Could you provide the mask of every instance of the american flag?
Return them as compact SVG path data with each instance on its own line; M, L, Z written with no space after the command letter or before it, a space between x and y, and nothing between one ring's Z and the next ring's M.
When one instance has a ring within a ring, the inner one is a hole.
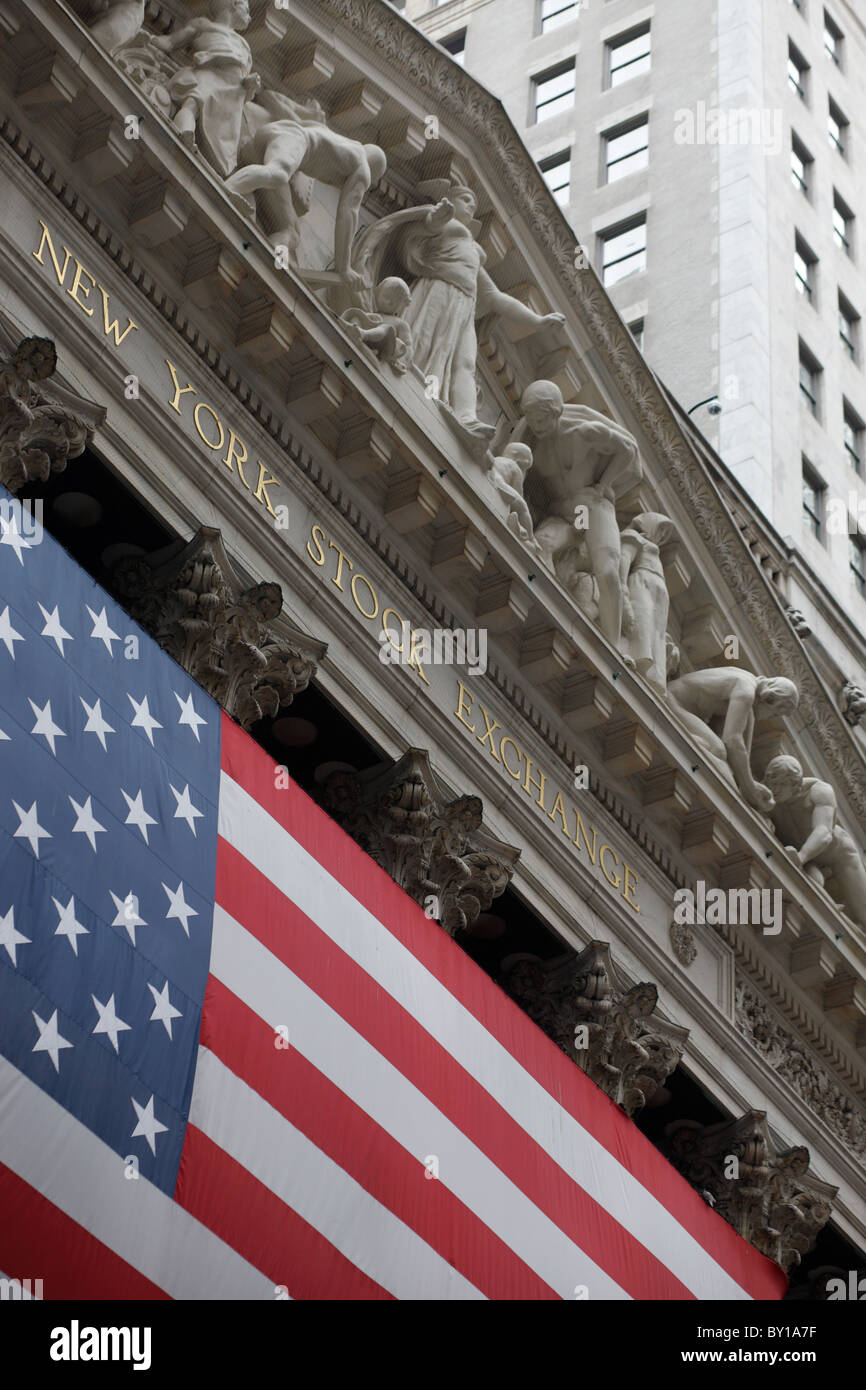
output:
M294 784L284 786L271 761L47 534L28 539L5 498L0 553L0 1275L40 1280L47 1299L778 1299L786 1278L712 1211L628 1120L353 841Z

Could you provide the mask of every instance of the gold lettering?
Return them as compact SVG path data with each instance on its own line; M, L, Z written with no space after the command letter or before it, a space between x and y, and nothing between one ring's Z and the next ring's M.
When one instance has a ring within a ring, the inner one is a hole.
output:
M378 614L379 608L379 601L375 591L369 580L362 573L357 573L353 575L351 583L351 594L356 607L363 617L370 619L375 619ZM372 612L367 612L361 605L355 590L355 586L358 581L364 583L367 587L374 605Z
M243 473L242 465L247 459L248 455L246 446L235 434L234 430L229 428L229 442L225 457L221 460L232 472L232 459L237 465L237 472L243 484L247 489L251 491ZM238 451L242 449L242 454Z
M480 705L481 712L485 721L485 732L483 736L479 735L478 740L482 746L489 741L489 750L495 761L500 761L492 736L494 730L501 728L501 725L494 719L491 723L491 719L483 705Z
M115 346L119 347L123 340L131 330L136 330L137 326L129 315L127 326L122 333L118 333L119 325L119 320L114 320L109 323L108 310L109 296L102 286L98 286L103 304L103 318L105 335L113 334Z
M599 850L599 862L606 880L614 887L619 888L621 880L618 873L614 879L608 872L605 863L605 852L609 851L613 858L615 864L620 863L616 853L610 845L604 843Z
M78 292L83 289L85 300L96 283L95 278L85 269L80 261L76 258L76 269L72 284L67 293L87 316L92 316L94 312L93 308L88 308L78 297ZM83 288L81 281L82 275L87 277L91 282L90 286Z
M462 682L458 678L458 686L459 692L457 708L455 712L456 717L472 732L476 733L475 726L467 721L463 716L465 711L466 715L471 712L471 707L475 697L466 690Z
M57 278L58 284L62 286L71 254L68 248L63 246L65 257L62 269L59 264L46 223L40 221L39 225L42 227L43 233L38 249L32 254L39 263L44 265L43 254L43 248L47 247Z
M213 450L217 450L221 449L224 442L224 429L215 411L206 402L198 402L194 411L194 422L196 430L206 446ZM219 438L216 443L212 443L203 432L199 422L199 411L202 410L209 412L213 418L219 430Z
M169 359L165 359L171 374L175 389L174 399L169 403L171 408L175 410L178 414L182 413L179 407L178 403L181 397L189 392L196 394L194 387L189 384L182 389L174 366Z
M254 494L255 499L264 504L271 515L277 517L271 502L266 489L271 486L280 486L279 481L272 473L266 480L265 475L267 471L266 467L259 459L258 463L259 473L257 487Z
M580 840L582 832L586 849L592 863L594 865L596 861L597 831L595 827L592 827L592 847L590 848L589 841L582 820L580 813L575 810L577 826L576 831L576 835L573 842L580 852L581 847Z
M556 800L552 809L548 816L552 821L558 813L561 821L563 832L570 837L570 831L568 826L561 792L557 792Z
M629 895L632 888L636 889L638 884L638 875L623 861L624 872L625 876L622 892L622 896L636 912L640 913L640 908L637 902L633 900ZM629 878L633 878L634 882L630 885Z
M322 543L325 539L325 535L323 530L319 525L314 524L311 529L311 538L315 543L318 553L318 559L310 548L310 542L308 541L306 547L308 553L315 564L320 567L324 565L325 559L324 551L322 547Z
M522 786L523 790L530 795L530 786L537 787L539 794L537 802L541 809L547 811L544 802L544 789L546 781L546 775L539 770L540 782L531 778L532 759L527 756L527 765L526 772Z
M520 765L523 759L523 755L519 747L513 739L506 735L500 742L500 750L501 761L509 773L515 780L519 780L521 776L521 769ZM512 746L518 754L518 769L513 771L507 761L504 750L506 744Z
M337 551L339 558L336 573L331 582L335 584L341 592L343 592L342 577L342 571L344 560L348 565L350 570L354 569L353 563L343 551L332 541L329 544L329 548Z

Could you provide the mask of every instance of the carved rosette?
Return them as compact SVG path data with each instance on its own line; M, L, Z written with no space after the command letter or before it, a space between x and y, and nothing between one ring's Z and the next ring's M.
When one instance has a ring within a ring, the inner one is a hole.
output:
M805 616L802 611L791 606L786 609L786 613L793 629L797 635L804 639L811 635L811 628Z
M641 983L629 988L613 964L608 943L592 942L576 957L544 963L521 960L507 975L505 985L511 995L566 1054L576 1061L592 1080L629 1115L637 1113L651 1098L680 1061L689 1032L656 1016L657 990L654 984Z
M779 1152L771 1137L764 1112L751 1111L736 1119L709 1126L681 1120L666 1131L668 1157L685 1177L744 1238L788 1272L797 1265L814 1244L818 1234L830 1218L837 1189L809 1174L809 1149L801 1146Z
M272 717L307 687L325 648L300 634L273 627L282 609L282 590L275 582L246 586L229 561L218 530L203 526L188 543L180 541L150 555L122 560L113 571L114 587L132 614L182 667L246 730L263 717Z
M0 360L0 481L14 495L30 482L45 482L52 473L62 472L69 461L82 453L96 428L104 421L107 412L48 380L56 370L57 356L53 342L49 339L31 337L22 340Z
M693 933L687 925L674 922L669 926L669 935L673 952L677 959L687 968L693 963L697 956L697 949Z
M411 748L400 760L359 773L343 770L332 772L323 785L322 800L326 809L419 905L423 906L453 936L470 924L508 887L520 851L493 838L482 825L483 807L480 798L466 795L451 800L434 775L426 751Z

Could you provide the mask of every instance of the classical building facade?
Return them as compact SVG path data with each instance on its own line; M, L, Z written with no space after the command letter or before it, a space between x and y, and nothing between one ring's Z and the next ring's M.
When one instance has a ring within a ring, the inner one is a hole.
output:
M858 691L841 652L808 636L788 591L796 566L788 550L653 376L502 105L384 0L293 0L292 6L109 4L4 0L2 26L2 482L41 509L46 527L501 986L569 1054L739 1232L790 1272L796 1296L821 1296L829 1271L861 1269L866 1259L866 786Z

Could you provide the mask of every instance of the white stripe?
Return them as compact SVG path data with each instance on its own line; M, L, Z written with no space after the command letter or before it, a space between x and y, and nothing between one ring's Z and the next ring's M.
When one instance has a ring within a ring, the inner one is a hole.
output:
M190 1116L191 1121L336 1247L352 1263L398 1299L421 1300L483 1299L483 1295L444 1259L360 1185L206 1048L200 1048Z
M512 1250L563 1298L573 1298L575 1285L586 1284L593 1298L624 1299L624 1291L547 1217L474 1143L357 1031L218 905L214 914L211 973L271 1026L286 1023L291 1044L407 1151L418 1158L418 1181L424 1182L423 1160L430 1155L438 1157L439 1180ZM319 1203L315 1216L300 1212L334 1243L341 1224L338 1211L331 1215L327 1184L301 1165L289 1165L282 1152L274 1149L269 1166L278 1172L292 1169L289 1203L296 1208L295 1185L305 1183ZM244 1127L227 1107L226 1130L216 1141L228 1149L233 1132ZM356 1265L368 1244L343 1249ZM376 1265L365 1269L380 1283L387 1283ZM435 1297L439 1294L399 1294L403 1297ZM335 1166L330 1181L346 1176ZM261 1138L252 1126L256 1147Z
M219 833L418 1021L488 1092L554 1161L700 1299L746 1299L750 1297L649 1190L569 1114L428 969L240 786L222 772L219 807Z
M123 1159L5 1058L0 1056L0 1160L49 1201L174 1299L274 1299L274 1284L146 1178L125 1179Z

